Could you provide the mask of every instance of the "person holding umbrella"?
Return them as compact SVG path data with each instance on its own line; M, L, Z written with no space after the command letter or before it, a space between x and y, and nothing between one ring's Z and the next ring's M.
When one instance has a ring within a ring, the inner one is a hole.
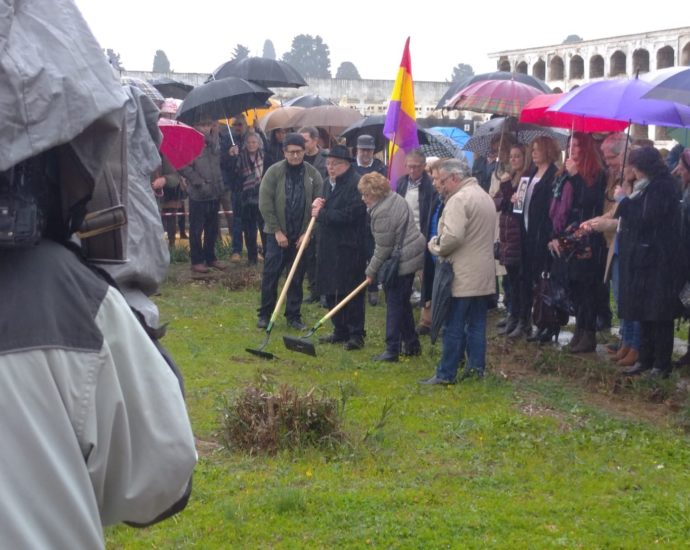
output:
M188 185L190 220L190 242L191 268L194 273L208 273L210 267L222 270L226 267L216 259L215 246L218 236L218 212L223 191L223 183L220 167L220 155L217 132L217 122L211 118L202 118L193 126L205 136L205 145L201 154L189 165L180 170L180 174L186 178Z

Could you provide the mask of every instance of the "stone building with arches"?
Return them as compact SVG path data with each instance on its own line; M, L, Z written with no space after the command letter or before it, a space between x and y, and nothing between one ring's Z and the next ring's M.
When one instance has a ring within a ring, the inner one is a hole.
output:
M597 39L515 50L508 50L490 53L489 58L496 61L496 69L528 74L546 81L549 86L557 92L568 91L588 81L606 78L630 76L664 68L681 65L686 66L690 65L690 26L671 29Z

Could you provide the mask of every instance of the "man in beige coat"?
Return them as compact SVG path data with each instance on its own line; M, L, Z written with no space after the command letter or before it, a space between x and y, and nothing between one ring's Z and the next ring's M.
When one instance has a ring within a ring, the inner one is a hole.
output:
M438 261L452 263L454 275L451 292L451 302L445 325L442 356L435 375L420 383L429 384L454 384L459 364L466 352L468 358L462 378L472 375L483 378L485 365L487 300L495 291L495 268L493 249L496 218L495 206L489 195L480 187L476 178L471 177L467 165L457 160L448 160L439 167L439 180L446 203L439 225L438 235L429 241L428 248L431 254L438 257Z

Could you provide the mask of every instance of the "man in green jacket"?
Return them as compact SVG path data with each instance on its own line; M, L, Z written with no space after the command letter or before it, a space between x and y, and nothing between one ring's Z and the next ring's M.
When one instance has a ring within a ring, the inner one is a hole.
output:
M260 185L259 196L259 208L265 224L266 246L261 292L261 304L259 308L257 328L266 328L271 314L276 305L278 284L281 273L286 269L290 269L303 238L310 219L312 202L321 194L322 178L318 171L308 163L304 162L305 142L303 136L297 133L288 133L282 146L286 159L271 166L265 174ZM302 321L300 308L303 296L302 286L305 266L301 265L297 269L288 290L285 313L289 326L302 331L306 327Z

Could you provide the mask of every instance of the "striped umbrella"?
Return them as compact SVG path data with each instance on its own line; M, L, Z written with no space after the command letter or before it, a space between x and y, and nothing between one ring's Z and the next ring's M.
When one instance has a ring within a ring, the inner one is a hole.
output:
M533 98L544 93L533 87L514 80L487 80L473 83L456 93L446 104L446 108L512 116L518 116L523 107Z
M155 88L152 84L142 79L134 77L122 76L120 79L122 85L124 86L128 85L137 88L143 92L160 108L160 107L164 101L164 98L160 91Z

